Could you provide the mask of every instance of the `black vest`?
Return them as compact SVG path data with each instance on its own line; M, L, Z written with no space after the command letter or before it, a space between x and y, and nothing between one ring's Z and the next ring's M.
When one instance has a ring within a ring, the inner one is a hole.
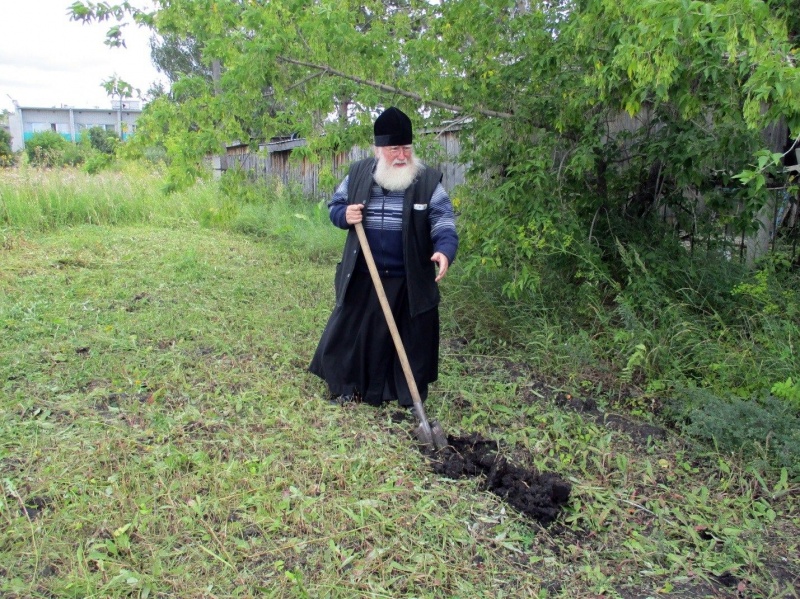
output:
M437 306L440 299L439 289L435 281L435 265L430 259L433 253L433 247L428 216L430 199L443 176L439 171L426 167L411 186L405 190L402 217L403 250L411 316L415 316ZM341 262L337 266L335 283L336 291L336 306L342 306L361 249L355 230L351 226L347 236ZM360 203L367 204L370 200L375 159L369 158L355 163L350 167L348 183L348 204ZM414 205L426 207L420 210L414 209Z

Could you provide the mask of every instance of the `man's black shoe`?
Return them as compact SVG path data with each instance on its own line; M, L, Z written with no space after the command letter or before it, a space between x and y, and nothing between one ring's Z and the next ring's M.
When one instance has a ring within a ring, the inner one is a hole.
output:
M350 394L338 395L331 396L327 399L330 404L343 406L347 404L359 402L361 398L358 393L354 393Z

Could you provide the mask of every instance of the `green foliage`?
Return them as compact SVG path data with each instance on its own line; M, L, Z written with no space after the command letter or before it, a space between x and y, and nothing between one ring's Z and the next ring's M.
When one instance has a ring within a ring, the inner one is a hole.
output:
M128 83L115 74L113 76L109 77L100 84L105 90L109 97L116 97L120 101L124 98L132 97L135 92L139 93L139 90L135 90L132 85Z
M46 167L65 166L80 166L95 154L87 136L78 143L72 143L56 132L52 131L37 132L26 142L25 149L30 164L34 166Z
M791 596L798 541L796 486L786 471L757 473L732 456L689 451L684 440L667 437L639 443L590 414L558 408L554 389L529 371L528 359L514 360L512 343L481 343L492 333L504 334L532 319L552 340L533 355L538 366L557 353L563 372L572 371L571 357L592 342L556 322L553 305L510 307L498 292L502 272L481 272L476 279L444 279L443 348L439 379L425 407L452 434L480 433L496 442L502 454L522 465L569 478L574 488L570 503L553 529L542 530L471 479L454 481L435 476L409 434L414 422L388 408L354 405L345 410L325 404L323 385L305 370L333 304L332 277L336 256L310 260L306 238L287 226L321 236L336 228L314 216L315 202L301 203L294 190L282 191L284 217L259 220L255 236L198 227L197 215L217 203L247 197L243 210L267 210L273 189L250 194L245 181L199 183L187 191L164 196L150 162L91 177L71 169L55 172L23 168L0 178L0 220L9 197L14 208L52 204L54 226L44 232L35 221L1 223L3 274L0 298L0 437L4 470L0 507L4 519L0 563L12 565L0 580L0 593L22 596L187 597L261 595L288 597L574 597L726 594L716 581L722 571L737 579L753 597ZM128 221L95 220L87 227L70 217L78 206L123 205ZM486 334L462 344L457 337L482 329ZM472 293L463 308L453 300ZM272 221L281 234L267 234ZM341 250L341 236L330 247Z
M151 38L151 57L156 68L168 78L170 82L177 82L181 77L196 74L210 79L212 75L209 66L203 64L201 47L197 40L192 38L182 38L173 34L167 33L159 38Z
M800 412L780 399L770 396L762 400L733 398L727 400L699 390L685 392L690 396L688 404L696 406L687 415L686 431L694 437L714 446L722 453L741 453L751 461L760 458L779 467L787 468L794 477L800 476Z
M84 170L90 174L95 174L111 166L113 162L113 158L110 154L99 152L92 155L85 161Z
M16 178L0 179L0 226L15 231L50 231L61 227L85 224L102 225L122 225L155 224L168 227L180 223L197 223L203 214L218 202L218 187L199 185L189 193L184 191L165 197L160 189L163 183L162 174L149 163L123 163L119 171L106 169L93 176L71 169L52 173L38 169L21 169Z
M222 72L217 82L195 69L176 79L170 95L148 104L136 135L140 147L163 147L169 156L170 190L188 186L207 175L201 162L231 139L250 141L294 133L310 140L304 156L369 142L374 112L391 103L409 112L416 127L458 121L464 163L470 164L470 181L454 194L461 216L462 247L458 265L469 280L497 285L487 296L496 306L485 314L464 307L477 348L518 345L531 349L531 361L552 367L556 373L572 360L570 375L589 380L599 369L653 394L667 393L678 384L704 386L721 395L756 396L800 370L797 351L798 273L759 262L746 274L730 237L750 236L761 228L770 179L778 174L776 148L766 148L762 133L769 124L784 122L794 138L800 131L800 74L797 68L797 17L789 0L589 0L578 2L383 2L249 3L221 0L208 11L189 0L157 4L150 20L129 5L72 5L73 18L102 20L128 12L176 40L192 40L192 56L204 67L219 63ZM270 218L256 199L229 196L206 215L208 223L231 224L266 239Z
M246 172L232 169L225 173L220 181L221 203L207 212L201 221L205 225L229 229L261 240L268 239L279 245L286 251L294 252L301 251L305 257L317 260L333 259L340 254L344 233L331 225L325 205L309 202L296 186L286 186L277 178L264 182L255 182L249 179Z
M56 166L63 164L66 153L70 143L66 140L58 133L54 131L42 131L33 134L29 140L25 143L25 150L29 163L35 166L49 167Z
M143 150L142 157L146 160L154 164L164 164L168 161L166 150L163 146L149 146Z
M747 235L759 228L756 216L767 200L765 180L776 154L763 148L760 130L782 118L795 133L800 129L800 77L789 58L795 50L788 32L797 23L784 1L728 0L713 3L681 0L603 0L526 4L472 0L359 4L326 0L307 10L279 3L215 2L213 10L198 10L195 2L183 0L157 5L154 15L145 15L131 4L73 4L72 18L85 21L118 18L127 13L157 29L180 60L170 97L149 104L137 132L142 144L164 146L170 157L171 186L189 185L202 175L201 161L231 139L250 141L293 133L309 139L308 152L337 150L368 142L375 110L392 102L407 110L418 127L457 117L465 140L463 160L472 164L470 224L465 230L464 249L476 256L473 268L501 268L509 275L504 287L507 296L518 298L542 284L544 263L556 262L569 285L617 285L615 239L628 242L605 224L622 218L646 235L650 215L668 212L677 230L705 238L718 238L728 225ZM215 82L206 69L219 63L222 75Z
M16 162L17 158L11 148L11 137L9 132L5 128L0 128L0 167L6 167L13 166Z
M68 142L66 146L64 147L59 166L67 166L74 167L82 165L90 157L94 154L89 144L84 141L77 143Z
M494 354L516 348L525 353L525 360L538 370L592 391L596 398L633 411L648 418L670 420L669 414L654 409L673 395L675 387L700 387L719 395L760 396L800 370L800 357L796 350L796 339L800 337L800 273L780 261L764 261L755 272L725 257L725 249L708 243L695 248L693 256L678 239L661 233L659 221L651 221L649 237L619 219L607 219L606 226L617 235L615 244L605 242L614 259L597 261L591 271L589 257L583 261L584 272L601 273L604 278L577 281L568 275L575 270L563 267L579 257L574 254L545 253L535 271L541 278L534 290L519 290L515 301L502 296L499 290L508 288L510 276L498 268L489 274L475 266L476 256L461 255L452 272L458 290L449 300L459 326L455 334L466 338L474 348ZM458 190L453 197L467 203ZM462 232L472 225L462 221Z
M784 400L797 411L800 412L800 380L796 381L795 382L791 376L784 381L775 383L770 391L774 396Z
M113 131L109 131L102 127L92 127L87 132L88 138L92 148L101 153L111 155L114 153L120 141L119 136Z

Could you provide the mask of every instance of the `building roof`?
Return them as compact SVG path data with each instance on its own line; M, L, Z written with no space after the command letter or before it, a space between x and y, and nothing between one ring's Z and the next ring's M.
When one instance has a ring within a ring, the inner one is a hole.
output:
M110 108L96 108L98 107L87 108L72 106L62 106L58 107L54 106L49 107L23 106L15 106L15 109L24 111L29 110L52 111L70 110L82 112L118 112L119 109L108 107ZM121 112L135 112L140 113L143 109L123 108Z

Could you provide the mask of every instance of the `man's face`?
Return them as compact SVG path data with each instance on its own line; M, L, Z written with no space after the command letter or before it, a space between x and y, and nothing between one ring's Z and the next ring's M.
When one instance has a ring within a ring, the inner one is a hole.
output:
M413 149L411 145L401 146L383 146L375 148L378 161L374 175L375 181L384 188L393 191L405 190L413 183L423 166L417 159L413 153Z
M405 145L403 146L385 146L379 147L380 156L387 165L398 168L403 168L407 166L410 161L413 154L413 145Z

